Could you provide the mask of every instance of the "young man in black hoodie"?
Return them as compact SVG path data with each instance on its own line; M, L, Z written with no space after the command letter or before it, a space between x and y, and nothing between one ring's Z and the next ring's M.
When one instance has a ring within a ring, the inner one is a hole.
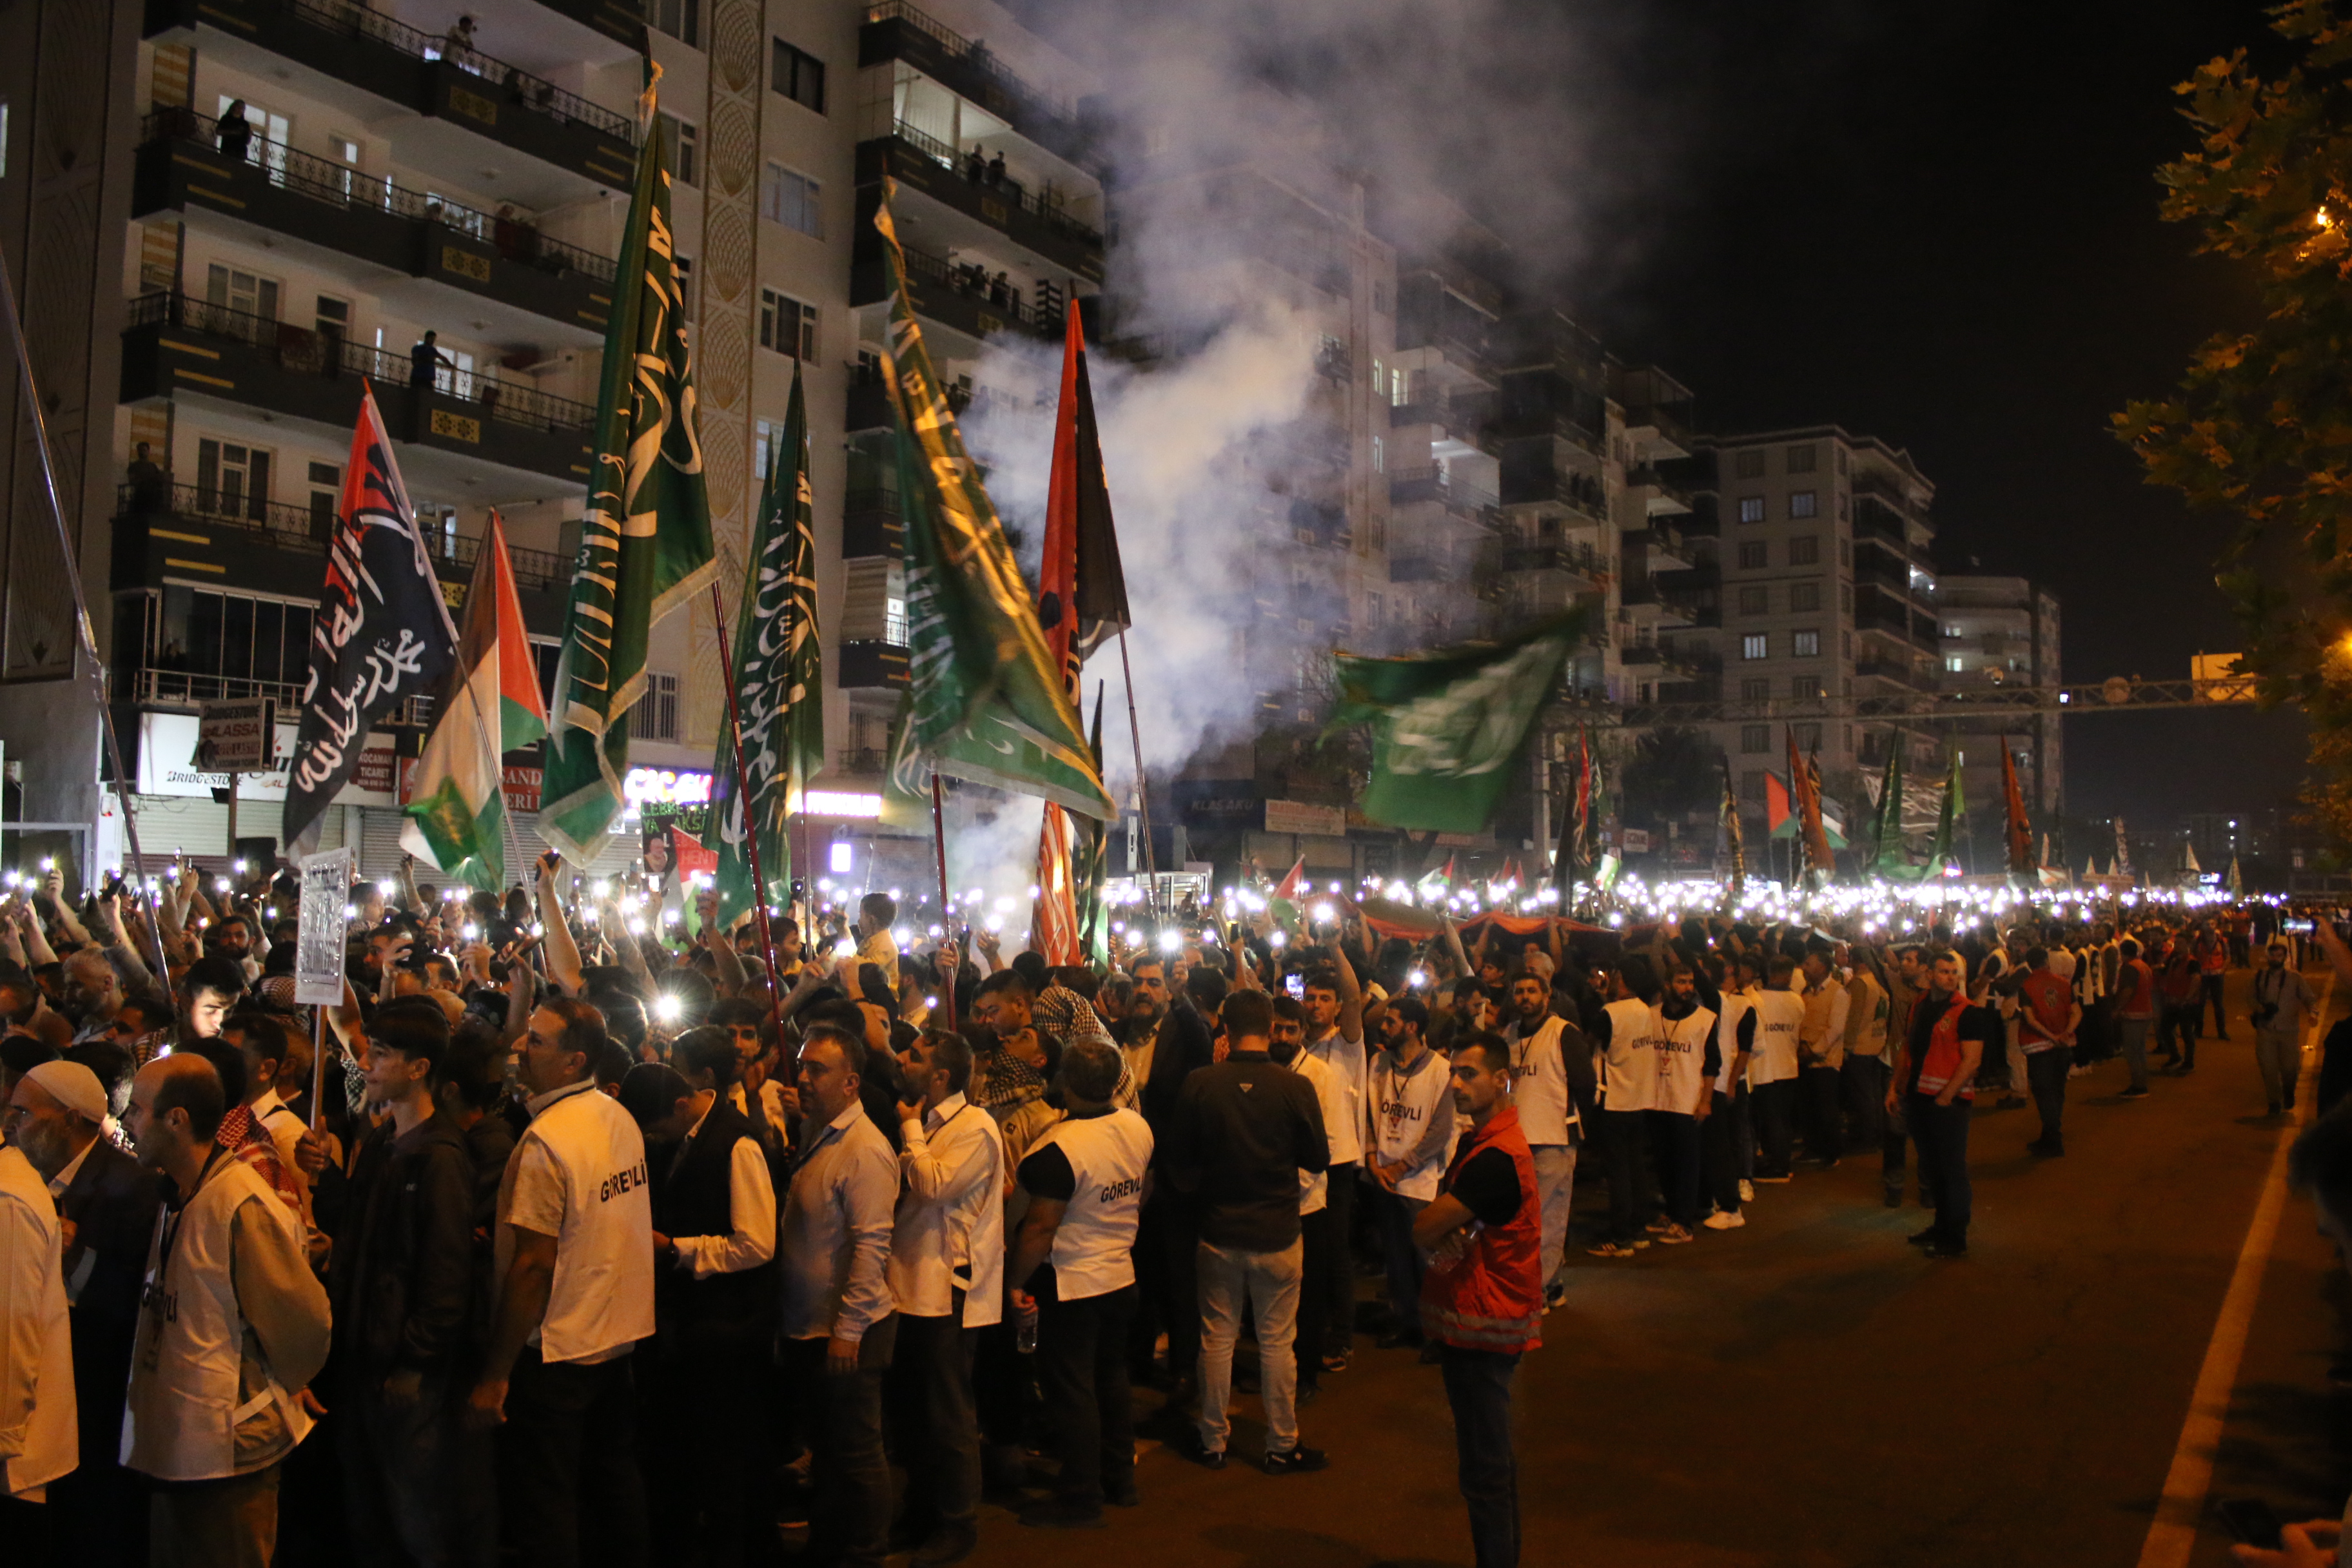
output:
M463 1135L435 1106L435 1077L450 1043L446 1017L437 1004L418 996L386 1005L369 1025L366 1079L368 1099L388 1113L357 1150L329 1279L341 1394L336 1406L352 1539L361 1563L450 1562L456 1542L449 1508L456 1404L465 1385L460 1361L473 1294L472 1163Z

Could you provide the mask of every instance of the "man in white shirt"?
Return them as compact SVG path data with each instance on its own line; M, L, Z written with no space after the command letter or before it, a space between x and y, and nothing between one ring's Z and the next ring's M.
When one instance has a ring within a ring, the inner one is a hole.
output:
M856 962L860 964L874 964L882 970L887 983L895 995L898 986L898 951L893 929L898 914L897 903L887 893L875 892L864 896L855 931L857 944Z
M908 1512L916 1568L944 1568L974 1550L982 1480L980 1436L972 1378L979 1332L1003 1317L1004 1146L997 1120L965 1099L972 1067L971 1045L961 1036L934 1029L919 1037L899 1057L909 1096L898 1105L903 1146L898 1161L904 1185L896 1211L887 1271L899 1327L888 1384L909 1475Z
M609 1042L602 1013L583 1001L558 996L533 1010L519 1053L518 1076L532 1120L506 1166L498 1200L493 1270L499 1292L481 1376L469 1399L476 1424L500 1426L502 1523L509 1545L532 1568L576 1568L588 1538L617 1562L643 1561L647 1542L645 1492L635 1456L634 1344L655 1333L654 1250L648 1175L642 1133L615 1099L597 1090L593 1069Z
M799 1158L785 1197L782 1231L783 1368L787 1383L808 1401L806 1426L813 1451L810 1553L853 1568L878 1568L887 1546L890 1497L882 1432L882 1381L894 1354L897 1316L887 1271L899 1180L897 1155L859 1100L867 1048L864 1040L837 1025L817 1024L806 1030L798 1058L803 1121Z
M1345 1371L1351 1354L1355 1301L1355 1273L1349 1240L1357 1180L1361 1169L1368 1060L1364 1039L1366 1009L1352 967L1336 947L1330 950L1328 963L1307 974L1302 997L1307 1026L1303 1050L1329 1068L1328 1094L1320 1106L1330 1145L1325 1218L1307 1245L1301 1291L1321 1291L1323 1318L1322 1369ZM1302 1361L1317 1348L1305 1346L1298 1352Z
M1429 1013L1419 997L1405 994L1387 1005L1378 1023L1381 1047L1370 1064L1370 1141L1367 1164L1376 1190L1395 1343L1423 1344L1419 1300L1426 1257L1412 1240L1412 1222L1437 1193L1454 1149L1457 1129L1448 1064L1428 1047L1424 1036Z
M1322 1059L1304 1051L1305 1011L1299 1001L1286 994L1271 997L1273 1011L1268 1053L1274 1063L1291 1068L1307 1080L1321 1106L1336 1092L1331 1069ZM1327 1303L1322 1293L1301 1289L1294 1338L1295 1407L1303 1407L1319 1398L1320 1352L1315 1349L1301 1351L1299 1346L1320 1347L1326 1337ZM1300 1194L1298 1205L1304 1253L1307 1237L1316 1237L1328 1223L1328 1170L1298 1173ZM1328 1245L1327 1235L1310 1245Z
M74 1469L78 1456L78 1412L58 1215L46 1182L15 1144L0 1146L0 1495L15 1505L47 1504L47 1485ZM36 1563L44 1558L36 1532L20 1528L36 1521L19 1513L9 1537L10 1549ZM37 1515L38 1537L50 1535L47 1508Z

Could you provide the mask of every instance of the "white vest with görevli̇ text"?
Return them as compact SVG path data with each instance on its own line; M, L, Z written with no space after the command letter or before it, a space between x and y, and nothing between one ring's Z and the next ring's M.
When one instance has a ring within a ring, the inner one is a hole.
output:
M1798 1039L1804 1015L1803 999L1789 990L1768 987L1753 994L1753 1004L1758 1021L1754 1036L1750 1081L1753 1087L1797 1079L1799 1073Z
M1611 1003L1603 1009L1609 1024L1609 1037L1601 1049L1600 1090L1603 1106L1612 1112L1646 1110L1656 1106L1655 1038L1662 1026L1652 1005L1636 998Z
M1662 1012L1657 1016L1654 1049L1656 1064L1656 1082L1652 1109L1687 1115L1695 1113L1706 1081L1704 1058L1708 1042L1716 1028L1717 1014L1702 1006L1680 1020L1665 1019Z
M518 1166L530 1145L539 1144L562 1173L565 1205L546 1312L535 1342L545 1363L604 1361L656 1332L650 1200L643 1139L632 1117L611 1097L590 1086L565 1095L542 1108L530 1122L509 1162L498 1208L500 1218L496 1277L502 1287L511 1256L512 1230L506 1222Z
M1132 1254L1139 1217L1141 1192L1154 1146L1153 1135L1143 1118L1132 1110L1114 1110L1102 1116L1068 1119L1055 1124L1037 1142L1037 1147L1051 1144L1059 1148L1074 1172L1075 1187L1055 1236L1051 1254L1057 1300L1066 1301L1111 1293L1135 1281Z
M220 1479L239 1472L236 1430L276 1410L292 1444L299 1444L313 1426L311 1418L267 1367L266 1386L241 1401L240 1374L247 1321L238 1305L232 1273L232 1222L242 1206L250 1221L285 1226L300 1246L299 1221L276 1193L243 1161L225 1154L215 1159L173 1228L163 1209L152 1235L121 1443L121 1465L162 1481Z
M1565 1022L1557 1016L1546 1016L1531 1033L1523 1021L1512 1032L1513 1089L1522 1130L1530 1147L1568 1145L1570 1125L1576 1121L1561 1054Z

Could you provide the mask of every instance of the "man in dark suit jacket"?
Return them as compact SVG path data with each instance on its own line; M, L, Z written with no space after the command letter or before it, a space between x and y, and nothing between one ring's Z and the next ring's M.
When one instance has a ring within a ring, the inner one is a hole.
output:
M49 1185L62 1220L79 1429L79 1468L49 1489L58 1513L58 1540L74 1542L77 1568L131 1568L147 1561L146 1509L141 1488L119 1464L125 1395L148 1249L162 1199L159 1179L100 1133L108 1100L96 1075L76 1062L54 1061L37 1066L17 1083L7 1108L10 1137Z

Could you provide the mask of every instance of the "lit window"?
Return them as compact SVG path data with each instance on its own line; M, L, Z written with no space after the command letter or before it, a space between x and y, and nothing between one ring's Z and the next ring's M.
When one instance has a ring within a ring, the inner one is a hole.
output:
M1793 520L1810 519L1818 515L1818 493L1811 490L1793 491L1790 497L1789 516Z
M1742 523L1755 523L1764 521L1766 515L1764 497L1759 496L1748 496L1738 499L1738 521Z
M1743 659L1755 660L1766 658L1769 655L1769 637L1761 633L1743 636L1741 642L1741 655Z
M1801 630L1792 633L1792 656L1801 658L1820 657L1820 635L1818 630Z

